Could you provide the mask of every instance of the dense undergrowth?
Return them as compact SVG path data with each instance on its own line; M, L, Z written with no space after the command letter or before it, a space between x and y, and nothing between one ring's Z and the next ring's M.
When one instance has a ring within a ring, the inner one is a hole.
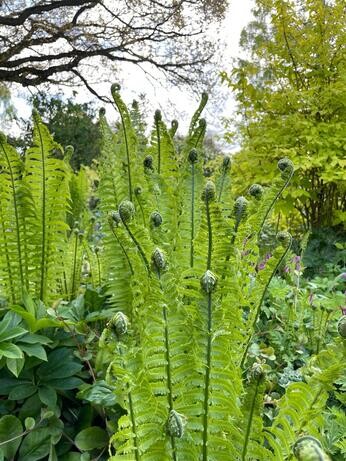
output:
M328 279L303 280L301 256L292 254L290 233L279 231L269 253L263 248L263 226L270 224L271 210L294 174L293 162L286 158L279 161L276 180L268 187L252 184L246 196L233 197L231 160L227 156L208 179L202 145L207 123L200 117L208 98L204 94L182 145L177 149L174 139L177 121L168 128L157 110L150 139L146 140L134 111L130 114L120 96L119 87L114 85L111 92L120 115L120 128L115 132L108 126L104 111L100 111L101 157L93 181L87 169L74 172L70 166L72 147L64 149L56 144L36 113L32 146L23 159L0 135L0 284L2 299L0 329L0 459L25 461L54 460L204 461L241 460L342 460L346 452L345 428L345 316L339 320L344 274Z

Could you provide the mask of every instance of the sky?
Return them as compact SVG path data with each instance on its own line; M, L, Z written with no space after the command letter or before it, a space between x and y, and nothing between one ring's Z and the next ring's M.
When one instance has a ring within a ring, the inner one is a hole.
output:
M149 110L153 115L156 108L162 109L164 119L169 121L175 118L179 120L179 133L183 135L187 130L191 116L198 105L198 97L191 94L186 90L172 86L168 87L160 84L160 79L150 80L132 67L122 69L123 79L121 94L126 103L130 104L133 99L138 99L140 93L144 93L150 106ZM242 56L239 46L239 42L241 31L252 19L251 10L254 5L254 0L230 0L230 5L221 29L217 32L226 43L224 58L224 67L220 71L224 70L229 71L232 65L232 59ZM235 102L230 90L219 82L214 91L219 94L217 98L211 94L204 116L207 120L210 135L222 138L222 117L231 118L235 110ZM12 89L12 100L19 115L25 119L31 117L31 109L24 99L30 95L29 91L17 88ZM85 102L95 100L87 90L79 89L74 99L78 102ZM102 84L98 89L101 94L110 94L110 83ZM107 116L111 122L118 116L110 106L107 110ZM72 97L72 89L64 88L64 94ZM18 127L11 126L14 135L18 135ZM226 151L232 151L237 146L226 146ZM9 128L0 125L0 129L6 132ZM211 30L210 37L214 34ZM101 102L96 101L97 106Z

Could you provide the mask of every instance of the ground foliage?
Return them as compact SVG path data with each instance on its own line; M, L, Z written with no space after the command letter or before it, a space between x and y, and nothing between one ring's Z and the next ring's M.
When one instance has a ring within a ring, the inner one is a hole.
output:
M336 327L336 311L330 312L330 332L327 314L337 306L331 295L330 304L317 298L296 309L304 297L297 283L281 287L282 279L273 277L286 266L299 273L298 260L290 256L291 236L279 231L270 256L259 249L260 236L273 208L293 175L293 163L283 158L270 188L252 184L245 196L232 196L231 160L227 156L211 178L204 177L202 145L207 123L200 117L208 98L205 94L192 120L185 143L177 153L174 142L177 122L167 127L160 112L156 110L150 140L146 142L135 107L130 114L120 95L120 86L114 85L111 92L121 118L118 132L111 131L102 109L99 122L102 138L97 192L99 204L93 216L87 206L88 196L95 193L83 170L76 174L70 166L71 146L62 151L35 112L33 144L23 160L2 134L0 188L1 199L0 258L2 304L0 326L0 404L0 456L6 460L151 460L285 460L330 459L341 460L346 451L343 436L345 325L343 316ZM297 351L278 347L289 335L298 349L300 333L310 340L301 364L293 364ZM340 278L323 289L323 293L339 293ZM299 379L279 368L292 365L299 369ZM263 336L266 317L275 329ZM282 293L293 290L294 301Z

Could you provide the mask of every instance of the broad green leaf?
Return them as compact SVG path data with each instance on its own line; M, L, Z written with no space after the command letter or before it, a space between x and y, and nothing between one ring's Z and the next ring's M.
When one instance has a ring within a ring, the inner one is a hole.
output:
M20 327L15 327L13 328L7 329L4 331L0 332L0 343L23 335L28 331Z
M34 394L37 390L36 386L32 384L29 384L25 385L20 385L12 389L10 393L9 394L9 399L12 400L20 400L25 399L29 397Z
M36 315L36 310L37 308L35 303L31 297L30 297L26 291L27 290L24 290L23 295L23 302L27 312L31 314L31 315L35 317Z
M26 353L29 357L32 356L36 357L44 361L47 361L47 357L45 349L39 344L27 344L17 343L20 347L22 351Z
M38 320L37 320L34 328L34 332L38 331L45 328L56 327L61 327L63 326L63 322L50 318L43 318Z
M38 394L40 399L42 403L48 407L48 408L53 409L56 405L57 400L57 396L56 392L52 387L48 386L40 386L38 390Z
M47 380L46 381L42 380L42 384L44 382L46 386L50 386L53 388L57 390L69 390L77 388L84 383L82 379L75 377L71 377L67 378Z
M0 420L0 448L7 459L13 459L18 448L21 442L21 437L18 437L23 431L22 425L19 419L12 415L4 415ZM1 445L5 442L10 439L15 439L10 442Z
M22 343L32 344L36 344L38 343L44 345L46 345L52 343L52 340L49 338L45 336L33 333L28 333L20 338L19 342Z
M33 333L40 330L45 328L56 327L62 326L62 322L55 319L46 317L44 318L38 319L32 314L28 312L20 306L14 305L16 306L10 306L11 310L21 316L26 323L30 331Z
M78 398L86 400L95 404L104 406L105 407L110 407L115 405L116 401L116 396L114 395L112 387L108 385L105 381L101 380L91 385L86 384L77 395Z
M8 395L11 391L13 389L19 385L29 385L32 383L28 380L24 380L12 378L4 378L0 379L0 395Z
M20 348L14 344L10 343L2 342L4 343L0 343L0 357L4 356L5 357L14 359L23 358L23 354Z
M24 357L22 358L15 359L9 358L7 358L6 363L7 367L11 372L11 373L17 377L18 377L24 366L25 362L25 358Z
M51 436L49 428L40 428L33 431L28 434L24 439L20 447L19 454L19 459L22 461L36 461L40 460L48 455L50 450L51 442Z
M101 448L105 447L108 443L109 438L106 431L96 426L93 426L83 430L76 435L75 442L76 446L81 450L87 450L85 451L91 450L97 448Z
M66 378L72 376L81 370L83 366L74 359L71 351L67 348L58 348L49 353L48 358L48 363L41 364L37 372L42 381L47 382L53 379L59 379Z
M29 433L24 439L19 451L19 459L22 461L35 461L46 457L50 453L52 444L55 445L61 438L63 427L63 422L54 416L48 420L48 425L45 427L36 429Z

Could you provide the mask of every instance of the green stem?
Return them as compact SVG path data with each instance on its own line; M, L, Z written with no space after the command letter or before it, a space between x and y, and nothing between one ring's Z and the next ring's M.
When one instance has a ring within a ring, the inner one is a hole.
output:
M164 323L164 328L165 350L166 372L167 377L168 397L169 413L173 408L173 391L171 374L170 353L169 333L168 328L168 322L167 307L164 303L162 310L162 312ZM173 461L176 461L176 453L175 440L173 436L170 437L172 448Z
M137 430L133 407L132 396L130 390L128 390L128 395L129 407L131 422L134 437L133 437L135 448L135 457L136 461L140 461L139 453L138 449Z
M268 281L264 289L256 311L254 319L252 323L250 331L254 332L256 323L259 316L264 299L268 288L274 276L278 269L288 252L291 246L292 241L292 237L290 237L290 241L286 248L284 252L281 256L270 276ZM247 353L251 343L253 337L253 333L249 337L240 363L240 367L243 368L246 359Z
M273 209L274 205L284 190L286 188L292 177L294 172L294 170L292 170L292 171L285 182L275 196L272 202L267 210L266 214L264 216L260 226L259 229L258 235L260 235L262 231L263 227L268 216L272 209Z
M121 108L118 105L116 99L115 101L115 105L116 103L121 119L121 120L124 136L126 155L127 161L128 183L129 193L129 197L130 201L133 201L132 196L132 185L131 172L130 155L127 134L125 122L123 117Z
M191 169L191 191L192 189L191 196L191 230L190 251L190 267L192 268L194 264L194 234L195 230L194 229L195 225L194 221L195 215L195 170L194 165L192 162Z
M222 193L223 193L224 183L226 175L226 170L225 170L222 175L220 189L218 199L219 203L221 201Z
M141 256L147 270L150 275L150 268L149 263L143 250L141 246L129 228L129 227L125 221L123 221L124 226L126 229L129 235L139 252Z
M71 289L70 300L72 300L74 296L75 292L76 272L77 259L78 245L78 241L79 237L77 232L75 235L74 250L74 258L73 263L72 278Z
M323 311L321 311L320 321L319 323L318 332L317 341L316 354L318 354L320 350L321 335L322 331L323 315Z
M144 227L146 227L146 223L145 216L142 204L139 198L136 193L136 199L138 204L141 211L142 219L143 219L143 223Z
M63 270L63 287L66 297L67 299L68 297L68 293L67 278L65 270Z
M256 385L252 401L246 429L245 438L242 454L242 461L246 461L246 457L248 444L250 439L250 434L252 425L253 417L255 409L257 396L260 383L263 377L259 376L256 381Z
M207 341L206 362L205 380L204 389L204 406L203 429L203 461L208 461L208 421L209 399L210 376L211 370L211 361L212 339L212 294L208 292L207 297L207 333L208 337ZM210 201L206 200L206 211L208 231L208 249L207 266L207 270L211 270L212 242L212 231L209 206L209 202Z
M207 199L206 204L207 226L208 228L208 251L207 266L207 270L210 270L211 268L212 248L213 243L212 232L211 222L210 215L209 202Z
M98 279L99 287L101 287L101 270L100 259L98 254L96 251L96 257L98 269Z
M134 445L135 457L135 461L140 461L139 449L138 442L137 427L134 412L134 408L129 384L128 383L126 384L127 390L130 417L131 421L133 436ZM123 352L121 346L119 346L119 355L123 357ZM124 361L123 364L123 368L126 369L126 366Z
M159 122L156 122L156 128L157 138L158 156L158 174L160 174L161 168L161 150L160 129Z
M45 292L46 288L45 284L46 264L46 253L45 255L46 247L46 173L45 156L43 148L43 143L42 134L40 128L39 123L37 123L37 129L40 140L40 147L42 166L42 236L41 265L40 288L40 298L43 302L45 299Z
M134 275L134 271L129 257L125 249L115 231L112 225L110 225L113 235L119 244L124 254L130 269L132 275ZM100 265L98 256L97 254L97 258L99 270L99 275L100 273ZM99 281L100 279L100 274L99 276ZM101 282L100 285L101 287Z

